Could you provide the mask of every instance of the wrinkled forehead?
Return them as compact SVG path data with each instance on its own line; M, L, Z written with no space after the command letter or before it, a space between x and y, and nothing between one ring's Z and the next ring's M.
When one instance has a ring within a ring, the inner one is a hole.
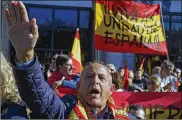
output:
M88 66L83 70L82 75L83 76L89 75L90 74L94 74L105 75L106 77L109 76L110 73L109 72L107 68L103 65L96 63L93 64Z

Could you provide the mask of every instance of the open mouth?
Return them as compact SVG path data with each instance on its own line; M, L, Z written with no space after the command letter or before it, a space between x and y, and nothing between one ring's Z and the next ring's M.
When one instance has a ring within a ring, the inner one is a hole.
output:
M96 89L94 89L90 91L91 96L92 95L95 95L100 94L100 91Z

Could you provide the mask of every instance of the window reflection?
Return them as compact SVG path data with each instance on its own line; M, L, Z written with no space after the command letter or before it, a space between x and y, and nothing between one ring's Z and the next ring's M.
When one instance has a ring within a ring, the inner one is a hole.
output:
M80 24L79 28L88 28L89 26L89 15L90 17L89 11L80 11L80 23L78 24Z
M164 25L165 31L169 31L169 22L164 22Z
M168 15L163 15L163 21L165 22L169 22L170 18L170 16Z
M51 30L47 30L39 29L39 39L37 41L36 48L42 48L46 49L47 48L51 48L51 37L52 33L51 35Z
M180 32L175 33L171 34L171 53L174 54L179 55L180 53L180 51L182 47L181 40L181 36Z
M50 8L40 8L30 7L28 8L29 10L29 17L30 19L35 18L36 18L37 22L38 25L51 26L52 22L52 9Z
M55 16L54 17L55 21L53 22L55 22L55 26L58 27L77 27L77 11L75 10L70 10L56 9L55 12Z
M172 22L182 22L182 17L180 16L172 16Z
M172 27L171 28L173 32L176 31L180 32L181 30L182 32L182 28L180 27L182 27L182 23L172 23L171 25Z

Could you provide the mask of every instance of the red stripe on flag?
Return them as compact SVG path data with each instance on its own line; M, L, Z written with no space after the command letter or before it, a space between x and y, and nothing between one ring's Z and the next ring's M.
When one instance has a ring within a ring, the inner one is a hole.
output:
M130 0L110 0L112 1L104 0L96 0L96 3L98 3L106 6L107 9L115 12L116 11L117 11L123 14L128 16L132 16L141 18L145 18L150 17L156 15L160 15L160 6L159 4L155 4L149 5L151 4L146 4L138 2L137 2ZM106 10L103 11L107 14L108 14L108 11Z
M76 73L80 73L81 71L81 63L72 57L71 56L75 70Z
M160 46L158 47L160 51L156 51L158 50L153 48L156 44L157 43L153 43L147 44L148 43L142 44L138 42L137 44L139 45L137 45L133 44L132 46L131 42L123 42L120 40L116 40L110 39L106 40L110 42L111 43L106 43L104 37L99 35L94 35L95 43L94 41L95 47L97 50L101 50L111 52L116 52L129 53L146 54L164 55L167 55L168 54L166 41L164 41L160 42Z
M129 75L128 77L129 72L128 68L128 64L127 60L125 60L125 64L124 75L124 89L128 90L129 83L128 81Z
M77 105L76 104L74 108L73 108L75 113L76 113L80 120L81 119L86 119L82 113Z

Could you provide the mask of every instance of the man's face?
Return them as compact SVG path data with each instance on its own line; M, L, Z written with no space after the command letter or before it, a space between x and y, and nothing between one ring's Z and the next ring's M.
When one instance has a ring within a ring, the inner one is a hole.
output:
M68 60L68 61L63 64L63 66L61 66L61 69L63 70L61 70L63 75L71 75L72 73L73 68L73 64L71 59Z
M142 72L140 71L136 71L135 75L137 80L140 80L142 76Z
M124 75L124 69L121 69L118 71L121 77L125 76Z
M177 72L175 73L177 73L177 77L180 78L181 76L181 71Z
M164 68L163 71L165 75L165 77L169 76L169 75L173 74L173 72L174 68L172 67L168 69L166 68Z
M136 117L136 119L145 119L145 112L141 109L137 110L131 109L129 112L130 114Z
M134 77L134 75L131 71L130 73L129 71L128 78L129 85L131 85Z
M78 92L80 95L86 102L94 107L101 107L106 104L109 97L112 93L114 89L114 86L112 84L112 80L110 74L105 66L102 65L97 63L95 63L91 65L86 67L83 71L81 75L80 82L78 86Z

